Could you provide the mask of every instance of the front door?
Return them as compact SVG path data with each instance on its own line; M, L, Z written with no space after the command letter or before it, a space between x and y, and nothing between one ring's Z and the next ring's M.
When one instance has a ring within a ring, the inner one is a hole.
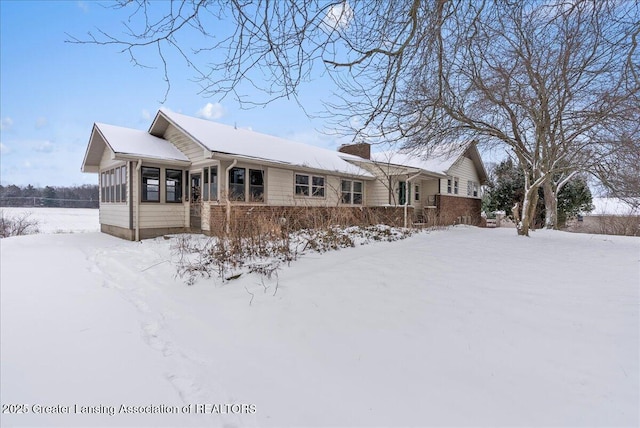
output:
M201 229L201 216L202 202L201 193L202 189L201 182L201 173L192 173L190 176L190 227L193 229Z

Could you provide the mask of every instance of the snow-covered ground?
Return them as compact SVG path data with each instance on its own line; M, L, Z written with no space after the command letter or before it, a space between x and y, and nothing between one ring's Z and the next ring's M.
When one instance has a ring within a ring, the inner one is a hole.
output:
M535 231L530 238L517 237L512 229L482 229L460 226L416 235L403 241L373 244L322 254L308 254L280 271L277 283L252 274L224 284L213 278L188 286L175 277L169 241L162 238L135 243L98 233L34 235L1 239L1 370L2 426L218 426L222 427L429 426L639 426L639 332L640 238ZM121 406L143 406L138 413L120 413ZM27 414L4 413L27 408ZM165 413L175 405L178 414ZM69 411L70 415L43 411Z
M100 230L98 209L74 208L50 208L40 207L34 208L24 207L0 207L5 216L14 218L29 214L29 218L37 221L39 233L70 233L95 232Z

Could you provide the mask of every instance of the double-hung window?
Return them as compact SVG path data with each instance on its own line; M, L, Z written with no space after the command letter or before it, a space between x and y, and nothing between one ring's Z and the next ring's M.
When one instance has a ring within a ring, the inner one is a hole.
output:
M146 167L143 166L141 169L142 185L142 195L141 202L160 202L160 168Z
M313 197L324 198L325 194L325 178L321 176L316 176L304 174L295 174L295 195L307 197L311 196Z
M476 197L478 196L478 183L474 181L468 181L467 192L467 196L471 196Z
M359 181L347 180L341 180L341 194L342 192L341 202L344 204L363 204L363 182Z

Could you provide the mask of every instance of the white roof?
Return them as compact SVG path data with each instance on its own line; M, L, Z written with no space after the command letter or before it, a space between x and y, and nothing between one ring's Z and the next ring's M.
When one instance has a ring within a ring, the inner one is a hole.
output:
M383 163L406 166L440 174L446 174L451 167L468 148L468 144L459 144L455 146L438 146L429 152L425 151L389 151L373 153L371 155L372 160Z
M95 123L96 127L114 153L121 154L166 160L171 160L190 161L178 148L166 140L154 136L145 131L127 128L100 123Z
M161 109L162 114L207 149L214 152L247 157L254 159L303 167L366 177L374 177L369 172L345 160L363 160L359 157L272 136L230 126L173 112L165 109Z

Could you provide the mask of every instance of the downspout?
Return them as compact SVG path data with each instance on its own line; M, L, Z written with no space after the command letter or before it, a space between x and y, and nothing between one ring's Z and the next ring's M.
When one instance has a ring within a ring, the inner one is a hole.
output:
M128 191L129 197L127 198L129 215L129 230L133 230L133 217L134 219L133 211L134 207L133 198L133 164L132 160L127 162L128 184Z
M226 196L226 234L228 235L230 232L231 208L231 202L229 198L229 192L227 189ZM230 166L226 170L225 177L227 188L229 188L229 173L232 168L237 164L237 159L234 159Z
M410 187L409 184L415 179L419 177L422 173L420 172L406 179L405 193L406 192L405 198L404 211L404 228L408 228L408 204L411 197Z
M141 194L140 192L141 188L141 184L138 187L138 194L136 200L136 222L135 237L135 241L140 241L140 226L139 228L140 220L140 204ZM139 174L141 167L142 163L142 159L137 160L136 172L136 176L140 181L140 174Z

